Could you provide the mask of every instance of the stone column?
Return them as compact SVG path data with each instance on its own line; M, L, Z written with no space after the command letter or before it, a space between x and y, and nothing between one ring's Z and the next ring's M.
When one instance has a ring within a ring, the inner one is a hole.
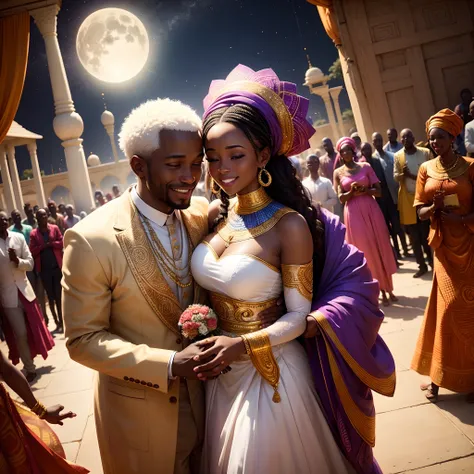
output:
M114 124L110 125L104 126L108 135L109 136L113 154L114 159L115 163L118 163L119 159L118 152L115 140L114 133Z
M0 162L1 174L3 185L3 189L7 213L10 213L17 207L11 181L5 150L3 147L0 147Z
M55 117L53 121L53 127L56 134L62 141L65 152L66 162L68 170L72 196L77 210L89 212L95 206L92 194L85 156L81 137L84 126L81 116L75 110L57 37L57 14L60 6L52 5L42 8L31 10L30 14L33 18L44 39L55 108Z
M19 211L23 214L23 209L24 205L21 186L15 156L15 147L10 144L7 147L7 152L9 164L11 179L13 186L13 190L15 198L16 205Z
M338 86L329 89L330 94L333 101L336 114L338 122L338 125L340 136L345 136L345 132L343 119L340 106L339 99L340 92L341 92L343 88L342 86Z
M41 174L38 161L37 154L37 146L36 141L28 143L27 146L29 152L32 168L33 175L35 183L35 188L38 200L38 205L43 208L45 208L47 204L46 202L42 180Z
M322 88L316 92L321 96L324 102L326 109L329 121L333 135L335 141L337 141L339 137L339 133L333 108L328 88Z

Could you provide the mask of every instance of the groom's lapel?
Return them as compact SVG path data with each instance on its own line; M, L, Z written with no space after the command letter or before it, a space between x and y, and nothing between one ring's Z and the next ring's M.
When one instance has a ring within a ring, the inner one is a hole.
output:
M141 292L150 306L166 327L175 333L180 334L178 327L179 318L183 311L175 295L169 286L157 263L150 244L138 213L131 200L129 191L123 197L124 205L119 207L115 228L118 232L117 239L127 260L130 269Z
M192 252L208 233L208 223L207 208L204 213L200 208L199 212L193 206L185 210L180 211L183 222L190 239L192 246L190 250ZM194 292L193 303L206 303L206 292L194 281Z

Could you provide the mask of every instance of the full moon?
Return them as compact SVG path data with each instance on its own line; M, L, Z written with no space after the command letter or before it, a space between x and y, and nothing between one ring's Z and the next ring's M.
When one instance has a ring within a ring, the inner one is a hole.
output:
M148 58L149 52L149 41L147 32L142 22L134 15L126 10L115 8L106 8L94 12L85 19L79 29L76 41L77 53L81 63L90 74L100 80L111 83L120 83L129 80L137 75L143 68Z

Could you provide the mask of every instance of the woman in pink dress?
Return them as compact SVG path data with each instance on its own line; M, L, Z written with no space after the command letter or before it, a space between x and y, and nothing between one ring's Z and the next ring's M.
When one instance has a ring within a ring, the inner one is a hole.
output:
M344 162L343 166L334 171L334 185L342 204L345 204L344 219L347 229L346 240L364 252L368 264L373 276L379 283L384 306L388 306L391 299L394 303L397 299L393 293L393 285L392 276L397 270L396 263L390 243L388 230L382 214L375 198L381 195L380 183L370 164L361 162L356 163L354 159L356 155L356 144L354 140L345 136L338 141L336 147ZM388 292L390 300L387 296Z

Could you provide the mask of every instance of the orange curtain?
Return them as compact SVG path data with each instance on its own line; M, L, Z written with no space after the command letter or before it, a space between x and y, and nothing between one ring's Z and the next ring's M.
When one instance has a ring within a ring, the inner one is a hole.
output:
M21 98L26 72L28 56L30 27L30 17L28 12L23 12L18 14L12 15L4 18L0 18L0 144L4 140L16 114Z
M341 40L335 14L333 7L332 0L307 0L310 4L316 5L322 22L328 36L332 39L336 46L341 45Z

